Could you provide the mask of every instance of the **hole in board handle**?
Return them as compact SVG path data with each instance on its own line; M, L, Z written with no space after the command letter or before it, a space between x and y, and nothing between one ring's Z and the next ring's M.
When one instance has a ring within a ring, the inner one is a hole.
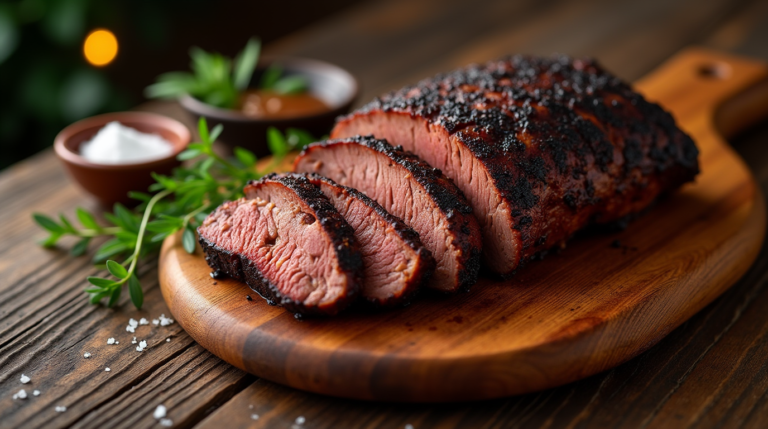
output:
M707 79L712 79L723 80L729 78L731 73L731 67L725 63L720 62L718 63L713 63L703 64L698 66L697 73L700 76Z

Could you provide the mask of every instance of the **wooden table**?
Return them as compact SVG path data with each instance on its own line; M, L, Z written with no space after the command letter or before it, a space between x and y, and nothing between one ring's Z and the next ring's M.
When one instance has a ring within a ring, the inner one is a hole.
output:
M410 405L356 402L303 393L253 377L219 360L191 340L176 323L167 327L139 326L135 335L151 344L145 352L136 352L125 329L129 318L154 318L169 313L158 291L156 263L150 261L139 269L146 294L144 311L136 311L125 296L116 309L88 305L83 292L85 276L96 273L88 258L72 258L62 250L44 250L35 244L44 234L30 221L31 212L72 213L77 206L95 207L67 178L50 150L0 173L0 366L0 427L36 428L75 427L159 427L152 415L158 404L165 404L174 427L291 427L299 416L305 417L304 428L364 427L368 428L485 427L654 427L768 426L768 251L763 251L754 267L737 285L647 352L612 370L569 385L529 395L477 403L438 405ZM513 52L547 54L555 51L598 57L606 67L626 79L633 81L685 46L697 44L768 59L768 1L738 1L650 0L628 4L607 0L582 1L498 0L399 0L366 3L269 46L269 53L307 56L335 62L362 79L362 103L382 92L443 70ZM768 126L762 126L732 142L753 170L763 189L768 189ZM174 105L150 104L142 108L179 115ZM22 388L41 391L39 396L13 400L12 395ZM27 385L19 383L22 372L33 379ZM117 338L119 345L106 345L109 337ZM56 406L67 406L65 412L56 412Z

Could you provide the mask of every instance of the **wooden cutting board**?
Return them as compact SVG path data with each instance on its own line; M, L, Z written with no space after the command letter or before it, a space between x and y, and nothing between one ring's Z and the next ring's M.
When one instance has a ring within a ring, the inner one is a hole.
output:
M690 49L679 54L635 85L640 92L673 112L681 127L692 135L701 149L701 174L697 180L661 203L621 233L590 232L573 239L564 252L529 265L506 283L482 278L470 292L447 297L425 294L408 307L386 312L357 307L335 318L299 321L282 309L269 306L243 283L231 280L214 281L200 251L191 256L182 249L178 236L165 241L160 260L160 281L163 295L176 320L198 343L226 361L255 375L303 390L357 399L418 402L478 400L539 390L574 381L616 366L649 348L735 283L752 264L763 242L766 221L763 197L746 165L722 138L717 129L728 135L763 117L768 111L768 65L701 49Z

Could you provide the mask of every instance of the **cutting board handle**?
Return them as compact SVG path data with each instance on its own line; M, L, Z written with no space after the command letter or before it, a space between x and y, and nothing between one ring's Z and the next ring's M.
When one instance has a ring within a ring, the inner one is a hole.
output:
M720 134L727 138L768 116L768 66L764 63L713 50L701 48L690 48L681 52L635 84L635 88L651 100L674 112L679 123L692 123L688 115L705 115L699 119L713 125ZM686 131L696 134L695 129Z

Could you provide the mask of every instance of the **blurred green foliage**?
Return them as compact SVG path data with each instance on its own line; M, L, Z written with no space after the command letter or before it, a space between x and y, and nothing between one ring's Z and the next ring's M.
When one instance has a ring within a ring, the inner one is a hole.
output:
M73 121L102 112L125 109L131 105L131 100L111 85L103 70L90 66L83 57L81 50L86 33L97 26L111 21L108 5L89 0L20 0L0 3L0 83L0 154L0 169L50 145L57 132Z

